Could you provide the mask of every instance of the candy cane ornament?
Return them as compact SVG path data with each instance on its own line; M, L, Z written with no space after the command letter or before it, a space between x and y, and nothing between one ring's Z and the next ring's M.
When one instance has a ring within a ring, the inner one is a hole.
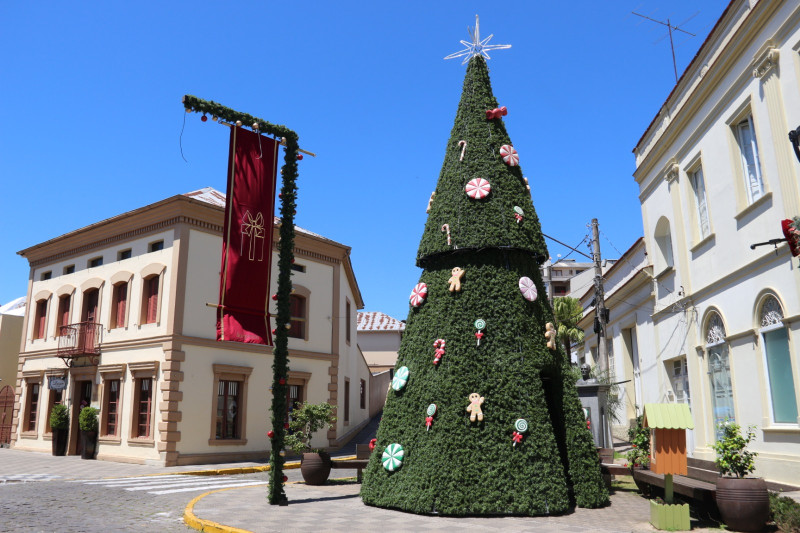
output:
M432 344L435 349L435 356L433 362L434 365L438 365L440 362L442 357L445 353L445 347L446 343L444 339L438 339Z
M463 161L467 144L467 140L459 140L458 145L462 147L461 148L460 161Z
M445 223L447 224L442 225L441 230L442 232L446 232L447 241L447 245L450 246L451 244L451 239L450 228L449 224Z

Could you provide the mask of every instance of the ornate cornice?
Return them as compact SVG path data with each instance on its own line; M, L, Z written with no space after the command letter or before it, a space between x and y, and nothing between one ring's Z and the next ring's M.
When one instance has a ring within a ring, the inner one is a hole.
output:
M680 174L680 167L673 157L667 164L662 171L663 176L665 181L671 183L677 180Z
M752 72L752 76L755 78L763 78L775 67L777 67L780 53L779 49L773 46L773 42L769 41L755 54L754 58Z

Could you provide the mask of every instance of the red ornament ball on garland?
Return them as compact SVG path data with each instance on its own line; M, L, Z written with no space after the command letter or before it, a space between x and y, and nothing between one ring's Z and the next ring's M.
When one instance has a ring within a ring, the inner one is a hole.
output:
M289 423L285 423L284 426L285 429L289 429Z
M267 434L268 438L272 439L274 436L274 431L270 430Z
M303 154L297 154L297 158L298 160L302 160L303 158Z
M278 298L277 294L274 294L271 296L272 300L276 301Z
M282 475L282 480L284 483L288 481L288 478L285 474L283 477Z
M285 378L280 378L279 380L279 384L281 385L285 385L286 381Z
M206 115L202 115L201 117L201 121L203 122L206 122L208 119Z
M272 329L271 333L272 333L273 336L276 335L276 329Z

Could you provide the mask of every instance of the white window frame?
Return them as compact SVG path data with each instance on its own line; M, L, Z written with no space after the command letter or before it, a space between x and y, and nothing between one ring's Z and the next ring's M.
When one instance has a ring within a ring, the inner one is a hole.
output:
M763 348L761 351L762 364L764 369L767 402L769 415L768 421L770 426L775 427L797 427L799 423L796 419L795 422L776 422L774 408L772 397L772 388L770 378L770 370L768 362L767 346L766 341L766 334L778 330L786 328L786 324L781 319L781 322L760 327L758 331ZM758 315L759 325L761 325L764 306L767 296L761 302ZM782 312L783 308L779 300L771 293L768 297L775 298ZM795 390L795 402L797 402L797 383L793 383ZM789 342L790 357L791 359L791 345ZM796 407L800 410L800 406L796 403Z
M760 160L756 135L752 113L749 113L733 125L735 136L739 149L745 188L748 200L748 204L752 204L765 194L764 184L760 166ZM750 165L747 160L747 153L748 149L751 154L755 176L752 177L749 170ZM750 140L744 138L743 133L745 123L750 132Z
M694 194L697 217L697 226L701 240L709 236L711 232L710 229L710 221L706 191L703 168L702 165L699 165L689 172L689 180Z

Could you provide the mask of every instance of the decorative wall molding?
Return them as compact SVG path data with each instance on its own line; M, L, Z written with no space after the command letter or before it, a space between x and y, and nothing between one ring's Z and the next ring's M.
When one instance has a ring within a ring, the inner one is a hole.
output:
M769 41L759 50L755 56L753 64L752 75L755 78L759 78L763 79L773 68L778 66L778 61L780 53L779 49L773 46L773 42Z

